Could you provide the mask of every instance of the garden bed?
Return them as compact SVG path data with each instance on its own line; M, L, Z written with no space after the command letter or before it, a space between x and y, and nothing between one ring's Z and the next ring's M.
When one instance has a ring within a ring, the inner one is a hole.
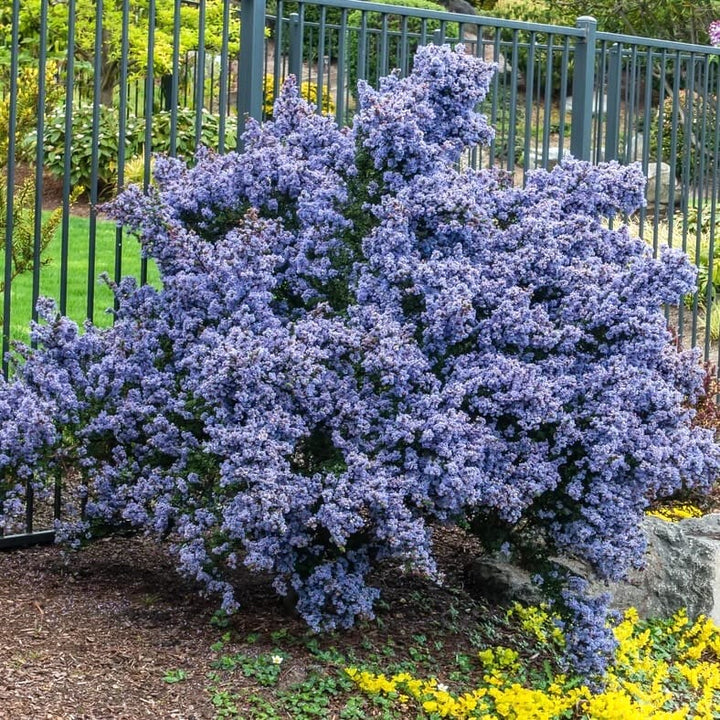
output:
M242 609L225 628L213 620L216 605L200 598L173 570L172 560L160 546L139 536L108 538L66 558L57 546L0 553L0 605L4 617L0 627L0 718L11 720L64 720L168 718L187 720L234 716L254 719L259 696L279 709L283 702L272 697L314 676L325 663L318 655L331 646L344 656L418 658L428 644L437 667L455 665L457 654L471 653L496 613L468 595L462 585L463 564L475 551L470 540L455 531L444 533L437 549L448 581L444 588L412 577L400 578L390 571L380 579L384 597L378 620L343 634L315 638L301 621L288 614L266 580L249 574L243 583ZM245 678L242 672L224 672L216 679L212 675L224 653L215 645L230 631L235 649L253 657L280 647L289 648L279 685L269 690ZM337 717L348 703L363 707L366 701L356 689L339 689L335 696L316 691L316 699L334 697L322 715L282 714L278 717ZM382 707L363 709L365 717L383 717ZM225 714L229 698L235 698L238 715ZM503 638L498 624L495 640Z

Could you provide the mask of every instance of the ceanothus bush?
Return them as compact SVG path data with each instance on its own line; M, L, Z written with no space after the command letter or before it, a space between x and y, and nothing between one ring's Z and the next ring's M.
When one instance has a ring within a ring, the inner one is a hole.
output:
M559 572L547 559L563 552L589 564L601 578L617 578L644 556L640 520L650 500L688 486L709 486L718 472L720 457L710 432L692 426L689 405L700 391L703 374L693 353L679 353L670 343L660 304L674 303L693 287L694 272L683 255L667 250L658 260L621 224L610 230L604 220L634 210L644 201L641 168L565 160L551 172L535 171L524 188L513 188L500 172L460 170L464 150L493 139L493 130L475 109L486 93L495 68L457 48L431 46L418 51L411 75L387 77L376 91L361 83L354 127L341 128L302 101L291 79L276 104L272 123L249 124L243 153L201 153L190 169L178 160L157 158L155 188L126 190L107 211L136 235L161 272L162 289L139 287L129 278L113 289L120 305L112 329L78 328L44 300L33 336L38 349L23 349L14 378L0 387L0 463L7 516L18 510L27 477L43 492L57 472L72 473L59 538L75 540L127 524L171 540L180 570L222 596L223 609L235 609L234 570L239 565L271 574L278 594L289 596L312 628L348 627L360 616L370 616L378 593L367 576L381 561L435 577L431 533L445 523L460 523L509 548L551 578ZM569 660L583 673L599 672L611 648L604 599L586 597L583 583L570 575L557 595L569 621Z

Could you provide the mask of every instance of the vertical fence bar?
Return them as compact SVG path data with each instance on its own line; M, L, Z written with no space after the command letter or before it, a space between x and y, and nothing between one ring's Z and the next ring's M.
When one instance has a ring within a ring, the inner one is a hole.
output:
M555 39L553 34L549 34L546 39L545 80L543 91L544 98L543 117L542 146L542 150L543 166L548 169L549 165L550 133L552 106L553 68L553 48Z
M362 80L366 79L367 69L366 71L367 62L366 57L368 40L367 25L367 14L365 11L361 11L361 20L358 41L357 78Z
M152 130L154 103L154 87L155 83L154 70L155 35L156 13L156 0L149 0L148 13L147 52L147 63L145 89L145 139L144 143L145 147L143 181L143 188L147 191L150 182L151 168ZM144 255L141 260L140 271L140 283L143 285L147 283L147 259Z
M338 38L337 77L337 92L336 115L337 122L340 124L345 122L346 92L346 50L347 28L347 8L341 9L341 17Z
M101 83L103 44L103 0L96 0L93 74L93 95L91 167L90 207L88 249L87 294L86 301L86 317L92 322L94 313L95 257L96 253L98 184L99 180L99 136L101 93Z
M618 43L614 43L609 52L607 91L607 107L605 137L605 161L618 160L620 114L621 104L621 48Z
M559 108L560 106L559 123L558 159L561 160L565 151L566 127L567 94L568 80L568 73L570 53L570 45L569 38L566 36L563 43L562 52Z
M65 134L64 143L63 192L63 208L61 234L60 283L60 296L59 309L61 314L66 314L67 308L68 263L69 243L69 228L71 181L72 127L74 80L75 26L76 18L76 0L68 0L68 37L66 67L66 81L64 130Z
M535 71L535 63L536 33L532 32L529 37L527 61L525 71L526 84L525 93L525 122L523 142L523 169L525 174L530 168L531 135L532 129L533 95L534 91ZM537 163L537 153L535 153L535 161L533 165Z
M219 97L219 127L218 152L223 153L225 149L226 124L229 80L229 42L230 20L230 2L226 1L223 7L222 34L220 61L220 75L219 82L220 86Z
M31 316L33 320L37 320L38 316L36 307L40 292L40 270L41 266L43 182L44 148L44 131L46 88L47 58L48 0L41 0L39 36L40 40L38 64L38 110L36 124L35 175L35 198L34 211L32 299Z
M585 36L577 41L575 49L575 64L573 84L573 105L570 148L573 155L579 159L590 160L591 150L592 116L594 89L595 67L595 38L597 23L593 17L583 16L577 19L576 27L585 30Z
M514 29L512 44L512 59L511 63L513 70L514 77L510 84L510 97L508 115L507 165L507 170L513 173L515 164L515 151L517 98L518 94L517 82L518 52L518 46L519 42L518 31Z
M697 149L697 158L693 180L697 191L697 196L695 204L696 215L695 242L695 253L696 263L699 267L701 263L702 243L705 206L705 164L707 133L707 118L710 99L708 56L697 58L697 65L700 75L698 84L702 87L700 91L700 104L698 108L700 114L699 143L697 137L693 135ZM700 310L700 292L696 290L693 301L692 332L692 346L696 347L698 340L698 318ZM712 274L708 274L708 285L713 282ZM710 256L707 263L710 264Z
M119 132L118 155L118 191L124 187L125 155L127 124L128 86L129 23L129 0L123 0L121 27L121 53L119 87ZM122 227L118 226L115 232L115 261L114 282L119 283L122 276L122 259L124 231ZM117 311L118 305L117 298L114 304ZM144 152L148 153L150 149L146 148Z
M238 135L237 139L238 149L242 148L242 137L245 127L245 120L248 115L260 121L262 112L264 54L265 0L241 0L241 32L239 65L242 70L241 74L244 79L242 83L238 82ZM277 20L278 26L281 21L279 16ZM275 51L280 53L280 47Z
M720 74L717 63L713 62L708 69L716 75L711 84L715 93L713 139L713 147L712 166L710 170L711 180L709 230L708 265L708 279L705 302L706 306L706 314L704 340L704 359L709 362L711 355L711 339L713 307L718 301L714 296L714 290L712 280L715 270L714 261L716 223L717 219L718 183L720 152L720 106Z
M291 13L289 17L289 39L288 68L289 74L294 75L297 81L298 87L300 86L302 80L301 76L302 62L302 40L300 16L298 13Z
M19 0L13 0L12 12L10 82L10 97L8 122L6 192L6 204L4 270L3 325L2 352L3 372L6 378L10 369L7 360L11 330L11 292L13 256L13 224L15 180L15 153L17 118L17 102L19 51L19 21L20 5Z
M320 22L318 32L318 40L317 93L317 112L322 113L325 106L325 97L330 95L330 90L325 88L325 53L326 31L326 12L327 8L321 5L320 12ZM328 71L328 81L329 79L329 69Z
M174 6L173 29L172 75L170 93L170 137L169 152L170 156L176 156L177 144L178 106L179 78L180 25L181 17L181 0L175 0ZM146 148L146 153L150 152L152 148Z
M36 306L40 293L40 273L42 242L42 206L43 184L43 167L45 160L45 151L43 140L45 133L45 104L47 61L48 0L40 0L40 47L38 55L38 112L35 127L35 136L38 140L35 144L35 205L33 221L33 276L31 318L36 321L38 317Z
M205 36L206 14L206 0L199 0L198 35L198 47L196 53L195 86L195 148L197 149L201 142L203 113L205 92Z

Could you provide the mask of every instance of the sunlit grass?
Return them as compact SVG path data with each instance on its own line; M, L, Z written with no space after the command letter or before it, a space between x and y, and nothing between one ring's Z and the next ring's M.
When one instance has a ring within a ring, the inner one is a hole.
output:
M88 317L88 290L90 282L95 295L90 319L98 326L109 326L112 322L112 315L106 311L114 305L111 289L100 278L101 273L107 273L112 279L115 275L116 237L116 224L106 220L97 220L96 229L94 267L90 271L90 219L83 217L71 216L68 223L67 282L66 314L80 324ZM14 340L27 340L29 325L32 314L32 297L33 281L32 272L16 277L11 286L10 336ZM55 237L43 255L44 263L40 270L39 294L56 300L59 305L62 271L62 229L59 227ZM122 237L121 274L140 277L141 264L139 244L135 238L124 233ZM147 272L148 282L159 285L159 276L156 268L150 261ZM0 273L4 265L4 259L0 257Z

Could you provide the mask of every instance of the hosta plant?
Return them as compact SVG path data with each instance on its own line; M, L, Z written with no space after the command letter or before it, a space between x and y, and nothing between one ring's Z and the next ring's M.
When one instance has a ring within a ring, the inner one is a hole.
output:
M485 95L495 68L457 48L427 47L419 50L409 77L387 76L376 91L361 83L354 127L342 128L307 105L291 79L276 103L273 122L249 125L243 154L202 154L190 169L178 159L156 160L154 187L127 189L108 210L135 233L163 276L160 290L125 279L115 290L119 306L114 328L79 330L46 300L33 335L38 349L22 349L13 380L0 387L0 454L7 515L21 510L24 481L32 479L40 495L58 471L74 470L58 537L78 540L117 526L133 526L171 540L181 570L221 596L225 610L237 608L234 569L240 565L272 574L277 592L293 600L299 613L317 630L351 626L359 616L370 616L378 594L369 574L381 562L436 577L431 540L444 523L462 523L536 568L567 618L567 660L587 675L601 670L613 647L604 598L588 597L582 580L546 560L561 553L583 560L602 578L617 578L643 557L640 521L650 500L684 485L706 487L714 480L720 457L709 432L692 426L687 403L700 392L703 373L692 353L678 354L670 344L660 304L676 302L694 285L694 272L683 255L669 250L658 259L620 223L608 230L603 219L634 210L644 197L641 169L567 160L550 172L538 171L519 189L492 171L459 170L458 158L470 146L492 142L493 131L475 108Z

